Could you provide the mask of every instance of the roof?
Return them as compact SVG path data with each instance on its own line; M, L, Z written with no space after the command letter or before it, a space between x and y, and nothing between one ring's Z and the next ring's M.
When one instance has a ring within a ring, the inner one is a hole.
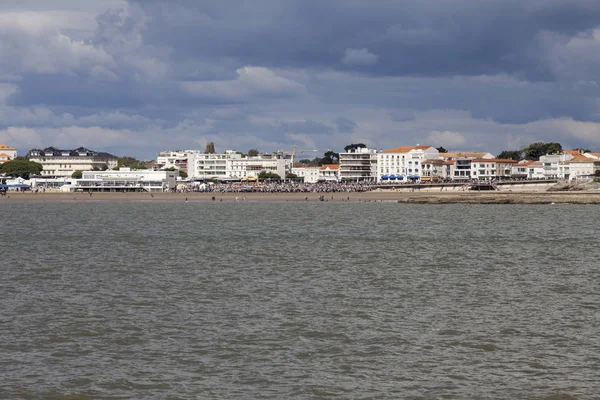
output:
M444 160L438 159L428 159L430 160L425 160L421 161L421 164L441 164L445 163Z
M320 170L330 169L331 170L339 170L339 164L325 164L320 167Z
M586 156L590 156L590 155L594 157L595 158L600 158L600 152L590 152L585 154Z
M591 158L582 155L575 157L567 162L571 163L589 163L600 162L600 160Z
M563 154L569 154L575 157L576 157L582 154L581 153L579 150L565 150L564 149Z
M527 166L532 164L534 162L531 160L521 160L515 165L520 166Z
M52 146L44 149L31 149L28 154L29 157L40 157L48 156L59 157L66 156L64 157L77 156L101 157L106 158L118 158L110 153L103 152L99 152L82 147L77 148L72 150L62 150Z
M510 159L498 159L494 158L492 159L479 158L471 160L474 162L486 162L505 163L517 163L517 161Z
M4 144L1 144L0 142L0 150L3 150L16 151L16 149L11 147Z
M481 158L486 155L490 153L486 152L448 152L446 153L442 153L439 155L446 159L449 158Z
M380 151L383 153L407 153L414 150L424 150L432 147L433 146L424 145L422 146L419 145L415 146L403 146L395 148Z
M0 153L0 157L4 156L5 157L10 157L8 154L4 153Z

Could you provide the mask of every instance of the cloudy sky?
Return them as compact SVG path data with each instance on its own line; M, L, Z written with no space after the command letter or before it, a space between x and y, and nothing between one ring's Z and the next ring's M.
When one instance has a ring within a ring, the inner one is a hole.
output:
M348 143L361 142L378 149L417 144L429 144L455 150L485 150L494 153L521 148L534 141L558 141L568 148L584 147L600 151L600 1L591 0L315 0L1 0L0 5L0 142L17 147L21 155L34 147L58 146L66 149L80 146L148 159L165 149L203 149L207 141L215 141L217 150L257 148L263 151L297 149L340 150Z

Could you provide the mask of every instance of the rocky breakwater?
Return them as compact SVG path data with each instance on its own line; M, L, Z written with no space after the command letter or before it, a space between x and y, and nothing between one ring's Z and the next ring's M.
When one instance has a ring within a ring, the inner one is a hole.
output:
M600 204L600 192L553 192L531 193L510 193L492 192L490 193L467 193L440 195L429 195L413 196L400 199L398 203L425 204Z

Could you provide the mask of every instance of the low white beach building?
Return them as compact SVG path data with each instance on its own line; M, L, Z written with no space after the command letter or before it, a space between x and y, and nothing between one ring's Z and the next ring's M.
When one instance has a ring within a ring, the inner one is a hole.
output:
M81 179L76 180L75 184L71 186L71 191L98 192L133 192L137 191L158 192L162 192L171 190L175 188L177 184L178 171L133 170L129 168L121 168L118 170L96 171L84 171Z

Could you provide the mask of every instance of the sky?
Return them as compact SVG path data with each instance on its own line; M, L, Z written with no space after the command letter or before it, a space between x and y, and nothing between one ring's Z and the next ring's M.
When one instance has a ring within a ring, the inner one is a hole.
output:
M415 144L441 146L453 151L487 151L496 154L504 150L520 149L535 141L560 142L564 148L600 149L600 0L576 0L310 0L0 0L0 143L14 146L22 155L32 148L48 147L73 148L82 146L123 156L152 160L162 150L204 149L207 142L214 141L217 151L258 149L264 152L283 150L342 150L346 144L362 142L372 148L383 149Z

